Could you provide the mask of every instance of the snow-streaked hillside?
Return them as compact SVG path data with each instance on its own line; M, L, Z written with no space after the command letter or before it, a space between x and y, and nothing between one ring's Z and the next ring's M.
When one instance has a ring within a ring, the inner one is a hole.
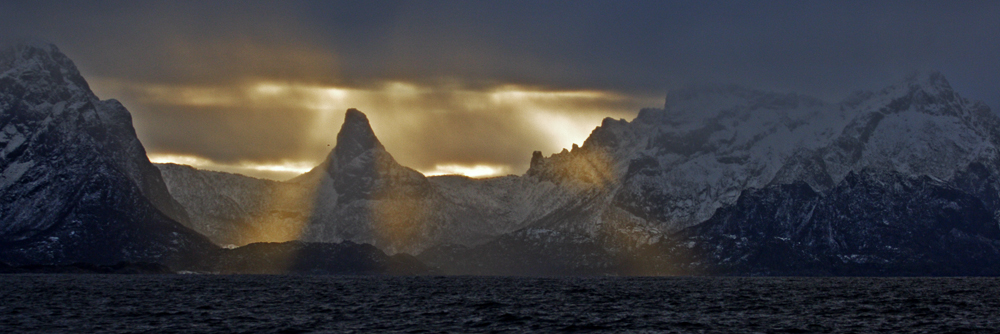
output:
M482 180L477 180L453 176L427 177L411 169L399 165L378 141L365 115L354 109L348 111L338 137L337 145L324 163L309 173L317 185L311 221L302 238L308 241L336 242L342 240L375 244L389 253L404 252L414 254L434 245L445 244L475 245L522 227L533 216L557 206L553 201L557 203L565 198L552 184L542 184L513 177L504 177Z
M705 273L722 264L709 262L747 254L754 244L731 248L710 224L720 212L742 208L772 207L767 203L737 205L739 201L764 201L772 197L752 195L759 189L780 189L783 184L808 188L809 197L782 199L789 208L807 207L825 196L841 196L824 206L861 205L844 195L845 179L863 172L864 187L895 196L881 205L929 205L930 209L874 215L899 229L878 230L889 242L878 247L900 247L900 235L918 232L905 226L905 221L924 215L948 215L949 191L965 196L960 206L978 212L954 222L954 229L995 225L1000 213L1000 182L997 148L1000 143L1000 120L985 105L960 98L940 73L923 73L876 92L858 92L835 104L796 94L766 92L729 85L697 86L670 92L663 109L643 109L634 121L605 119L583 144L547 157L535 152L526 175L482 179L448 176L426 177L397 163L379 142L363 113L350 109L338 136L338 144L322 165L287 183L256 180L230 174L202 172L177 166L161 166L174 196L188 207L194 222L221 244L285 239L237 239L247 230L295 230L303 241L371 243L386 252L420 254L421 260L457 273L519 274L562 273ZM816 241L780 228L791 223L746 213L757 220L729 223L724 227L752 235L774 233L791 244ZM937 248L958 257L974 254L961 247L988 247L996 231L988 230L981 239L957 237ZM799 223L814 226L836 222L836 234L851 235L852 217L798 215ZM906 190L876 188L918 183L933 180L921 199L906 199ZM835 251L820 255L805 247L800 259L846 259L853 255ZM919 256L932 249L916 247L884 259L898 259L905 254ZM947 230L951 227L919 228L923 236ZM742 263L739 268L770 272L756 263ZM983 250L986 260L999 255Z
M234 245L239 246L255 242L280 242L297 239L318 242L338 242L346 240L376 245L390 254L399 252L416 253L437 244L477 245L525 226L535 217L544 215L573 198L552 182L541 182L531 177L506 176L487 179L473 179L460 176L425 177L416 171L399 165L377 140L364 113L353 110L348 112L338 138L338 144L325 162L306 174L285 182L262 180L236 174L198 170L187 166L167 164L158 165L173 196L187 208L193 228L223 246Z
M282 242L298 239L310 213L312 187L294 182L280 182L254 178L242 175L220 172L198 170L188 166L172 164L157 164L170 192L179 202L184 204L190 217L190 227L222 246L240 246L257 242Z
M121 261L174 261L211 248L208 240L181 225L188 222L185 210L168 192L159 172L149 161L133 129L129 112L116 100L100 100L93 94L73 63L54 46L46 43L31 42L3 46L0 50L0 191L0 253L4 262L15 264L51 264L81 262L111 264Z
M741 191L774 183L806 182L816 190L825 190L840 181L849 172L869 168L898 171L913 176L926 175L945 180L972 162L995 161L997 140L990 125L997 124L997 118L982 104L968 102L957 95L939 72L912 76L903 82L875 93L860 92L839 103L829 104L806 96L762 92L733 86L696 87L670 92L664 110L645 109L631 123L606 119L581 148L540 159L527 173L590 184L591 175L571 175L599 165L608 176L605 188L614 195L614 203L640 218L671 231L705 221L716 209L733 204Z
M849 175L863 171L877 175L889 173L908 180L931 178L947 190L974 196L993 217L974 217L996 226L1000 211L997 193L997 130L998 118L984 105L962 99L939 73L918 74L878 92L859 92L835 105L795 94L768 93L732 86L702 86L670 92L664 109L646 109L633 121L606 119L582 146L547 157L535 156L527 176L557 184L573 198L549 214L535 217L524 228L472 249L443 246L421 256L426 261L459 272L496 274L506 272L529 274L543 268L553 273L699 273L717 264L704 262L696 268L667 265L708 260L700 252L673 245L680 238L717 238L712 229L686 230L710 219L721 209L732 207L746 192L772 185L802 183L821 196L827 195ZM885 223L904 227L891 231L901 235L865 236L887 241L916 232L905 225L922 213L890 212ZM748 234L765 233L761 228L783 223L777 217L754 216L757 220L734 227ZM931 196L924 201L908 199L897 189L882 189L897 196L888 210L902 210L894 205L935 205L944 199ZM812 225L838 220L836 234L855 235L850 222L858 217L826 217ZM941 249L962 253L950 247L983 247L964 243L974 239L962 239ZM964 224L985 224L961 218L951 222L958 229ZM932 250L917 247L906 254L916 256ZM705 231L708 235L691 236L680 231ZM995 259L996 249L983 253L984 259ZM871 188L878 188L880 178L870 178ZM721 251L715 257L742 256ZM899 247L894 242L886 242L883 247ZM944 233L951 227L939 226L937 231ZM835 252L823 256L851 256ZM751 250L765 245L743 245ZM792 244L811 241L790 239ZM897 180L883 186L897 187ZM792 198L787 205L801 205Z

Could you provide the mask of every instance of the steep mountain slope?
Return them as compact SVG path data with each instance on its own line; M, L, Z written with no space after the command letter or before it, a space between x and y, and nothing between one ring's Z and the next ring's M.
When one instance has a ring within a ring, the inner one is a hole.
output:
M352 109L347 112L335 147L324 162L306 174L285 182L261 180L235 174L205 171L178 165L159 165L171 194L189 210L193 229L208 236L219 245L242 245L258 242L282 242L295 239L313 242L335 242L348 241L373 244L390 253L404 252L413 254L438 244L474 246L520 228L534 217L546 214L572 198L566 191L549 182L539 182L536 178L509 176L486 179L475 179L459 176L428 177L398 164L379 142L364 114Z
M891 274L1000 274L994 271L969 269L998 263L1000 179L997 149L1000 144L1000 120L984 105L963 100L939 73L915 74L901 83L876 92L858 92L835 105L802 95L772 93L732 86L700 86L671 92L663 109L643 109L634 121L605 119L581 146L546 157L535 151L527 174L479 180L456 176L426 177L397 163L376 138L363 112L348 110L335 147L323 164L286 185L244 180L221 174L196 182L198 171L162 165L172 192L195 212L193 221L214 215L216 226L290 224L280 219L254 220L271 212L292 212L303 241L369 243L390 254L409 253L447 273L482 274ZM258 193L287 185L309 204L277 204ZM168 181L185 173L184 182Z
M11 264L88 262L95 263L116 263L122 261L156 262L188 258L213 247L207 240L177 222L187 222L186 212L169 194L157 168L150 164L134 132L128 111L115 100L98 100L71 61L54 46L40 43L23 43L2 47L0 53L0 153L0 258Z
M997 147L1000 143L991 124L997 124L997 118L985 105L968 102L957 95L939 73L912 76L902 83L875 93L859 93L834 106L814 99L791 94L764 93L731 86L694 88L671 93L664 110L645 110L631 123L607 120L585 143L578 157L567 158L558 154L537 166L555 165L536 171L534 167L528 174L551 174L555 171L574 169L577 163L560 163L579 159L618 161L608 168L612 187L620 186L615 195L615 204L645 220L655 221L668 230L675 230L705 221L717 208L732 204L743 189L762 187L772 183L806 182L816 190L825 190L842 180L850 172L869 168L898 171L913 176L926 175L949 180L955 172L974 162L995 166Z
M219 246L240 246L257 242L280 242L297 240L305 223L311 213L312 194L313 188L306 184L291 182L281 182L259 179L237 174L198 170L189 166L170 164L157 164L171 195L186 207L190 215L190 225L192 229L208 237Z
M817 190L827 189L842 180L849 172L869 168L899 171L908 175L928 175L941 179L950 179L955 172L973 162L994 163L999 142L990 124L997 124L997 118L985 105L968 102L957 95L939 73L912 76L902 83L875 93L859 93L838 104L829 105L815 99L792 94L765 93L731 86L700 87L671 93L664 110L645 110L631 123L606 121L583 146L582 155L608 155L611 161L628 161L613 166L611 178L621 183L614 202L643 219L656 221L671 231L704 221L718 208L733 203L742 190L771 184L804 181ZM566 159L557 155L550 158L555 164Z
M675 239L720 238L718 229L685 230L711 218L717 210L735 205L744 191L782 184L802 184L814 195L788 201L790 205L805 205L820 193L837 192L851 173L899 173L899 178L940 180L938 187L969 197L962 210L981 210L973 216L958 215L932 230L906 223L928 215L943 215L939 198L907 198L914 194L894 193L890 211L911 205L929 205L928 211L887 213L886 221L901 230L878 230L875 235L884 235L886 247L902 247L906 235L949 232L949 225L961 231L962 225L996 225L997 209L997 117L981 103L970 103L956 94L940 73L913 75L904 82L875 93L860 92L838 104L827 104L809 97L761 92L730 86L695 87L670 93L664 110L645 109L633 122L606 119L581 146L546 158L536 154L526 176L557 184L571 193L573 200L525 225L522 229L475 248L439 247L421 255L422 260L460 273L538 273L540 267L555 273L688 273L711 272L712 263L694 263L740 255L738 251L722 249L714 258L704 254L708 249L677 247ZM973 254L957 250L963 247L989 247L996 236L986 233L933 247L911 247L908 256L948 251L957 259ZM858 237L852 229L863 228L849 223L865 217L856 212L836 223L836 233ZM777 228L783 221L776 216L751 223L733 223L748 230ZM809 256L831 258L854 255L853 250L839 249L837 255L805 253ZM903 181L873 183L872 187L887 187ZM984 251L990 262L996 254ZM765 246L751 243L748 250ZM915 236L911 242L925 242ZM734 271L751 270L752 265Z
M1000 275L1000 225L979 199L928 176L912 178L898 172L880 172L866 169L859 173L850 172L839 184L820 194L801 182L785 185L774 185L744 192L735 205L720 210L706 222L685 230L675 236L676 244L699 256L688 265L701 272L718 274L801 275Z
M337 137L337 144L324 163L302 177L317 185L311 220L302 237L306 241L336 242L342 240L373 244L390 253L404 252L414 254L439 243L474 245L521 227L526 219L539 210L545 210L546 198L560 198L547 196L557 189L551 185L528 184L515 177L476 180L458 177L428 178L413 170L399 165L376 138L365 115L351 108L346 114L344 123ZM541 199L542 208L526 208L520 204L532 199Z

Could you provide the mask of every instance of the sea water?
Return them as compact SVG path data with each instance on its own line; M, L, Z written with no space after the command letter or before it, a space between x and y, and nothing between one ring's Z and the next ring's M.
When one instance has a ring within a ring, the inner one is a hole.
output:
M751 333L978 332L993 333L1000 331L1000 279L996 278L646 278L590 277L556 278L495 277L286 276L197 275L0 275L0 332L102 332L337 333L398 332L404 333L553 332Z

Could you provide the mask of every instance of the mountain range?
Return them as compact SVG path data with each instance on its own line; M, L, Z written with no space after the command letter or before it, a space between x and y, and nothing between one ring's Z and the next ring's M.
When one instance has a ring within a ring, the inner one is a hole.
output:
M132 128L129 112L116 100L97 100L70 60L48 44L18 44L0 52L0 207L0 261L15 265L34 264L153 262L202 271L275 273L274 258L298 257L280 268L308 272L420 273L424 264L444 274L545 275L1000 275L1000 120L986 105L959 97L941 73L918 73L880 91L859 91L834 104L804 95L760 91L733 85L694 86L669 92L662 109L642 109L633 121L605 119L582 144L549 156L533 152L527 173L479 180L460 176L427 176L399 164L379 141L364 113L348 109L334 148L320 165L293 180L279 182L170 164L150 164Z
M0 47L0 163L0 266L14 269L8 271L60 271L64 268L146 268L150 263L168 266L174 270L196 270L206 272L232 272L234 267L271 273L279 267L294 272L298 269L316 273L418 273L425 269L401 257L391 257L376 249L355 244L319 245L308 243L262 243L245 250L222 250L203 234L193 230L188 208L180 204L169 191L160 170L148 160L132 126L130 113L117 100L100 100L93 93L72 62L53 45L42 42L23 42ZM306 266L273 263L274 254L280 254L292 264L297 257L343 258L343 254L354 254L352 260ZM273 255L245 259L244 253Z

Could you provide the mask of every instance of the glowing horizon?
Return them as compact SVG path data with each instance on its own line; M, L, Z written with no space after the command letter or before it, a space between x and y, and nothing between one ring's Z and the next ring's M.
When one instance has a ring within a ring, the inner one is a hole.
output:
M294 82L251 80L231 86L145 84L96 79L93 85L104 97L120 97L134 115L136 131L143 143L153 143L146 148L151 161L190 165L200 169L228 172L275 180L286 180L306 172L321 162L336 144L336 135L347 109L356 108L366 113L378 138L399 163L429 176L454 174L480 178L523 173L528 167L531 151L541 151L547 155L581 144L605 117L632 119L639 110L638 105L648 105L659 101L594 90L554 90L509 84L475 89L454 84L427 86L398 81L362 88ZM193 108L199 112L189 114L207 122L189 122L167 126L146 116L161 114L157 109ZM210 127L206 123L221 121L237 122Z
M246 176L268 179L278 181L286 181L308 172L318 165L317 163L299 161L295 162L287 162L283 164L262 164L244 163L230 164L220 163L201 157L189 155L149 153L147 156L151 163L166 164L170 163L189 166L197 169L238 174ZM427 177L450 175L459 175L471 178L487 178L507 175L511 174L509 169L505 166L482 164L471 165L453 164L441 164L430 170L416 170ZM281 176L275 177L253 175L252 171L262 172Z
M147 153L147 157L151 163L165 164L170 163L190 166L197 169L238 174L251 177L261 178L279 181L286 181L309 171L316 166L312 162L294 161L290 161L282 163L260 164L244 162L240 163L221 163L202 157L191 155Z
M508 175L510 174L509 168L502 166L481 164L473 165L447 164L435 165L435 169L428 171L419 171L426 176L460 175L472 178L487 178Z

